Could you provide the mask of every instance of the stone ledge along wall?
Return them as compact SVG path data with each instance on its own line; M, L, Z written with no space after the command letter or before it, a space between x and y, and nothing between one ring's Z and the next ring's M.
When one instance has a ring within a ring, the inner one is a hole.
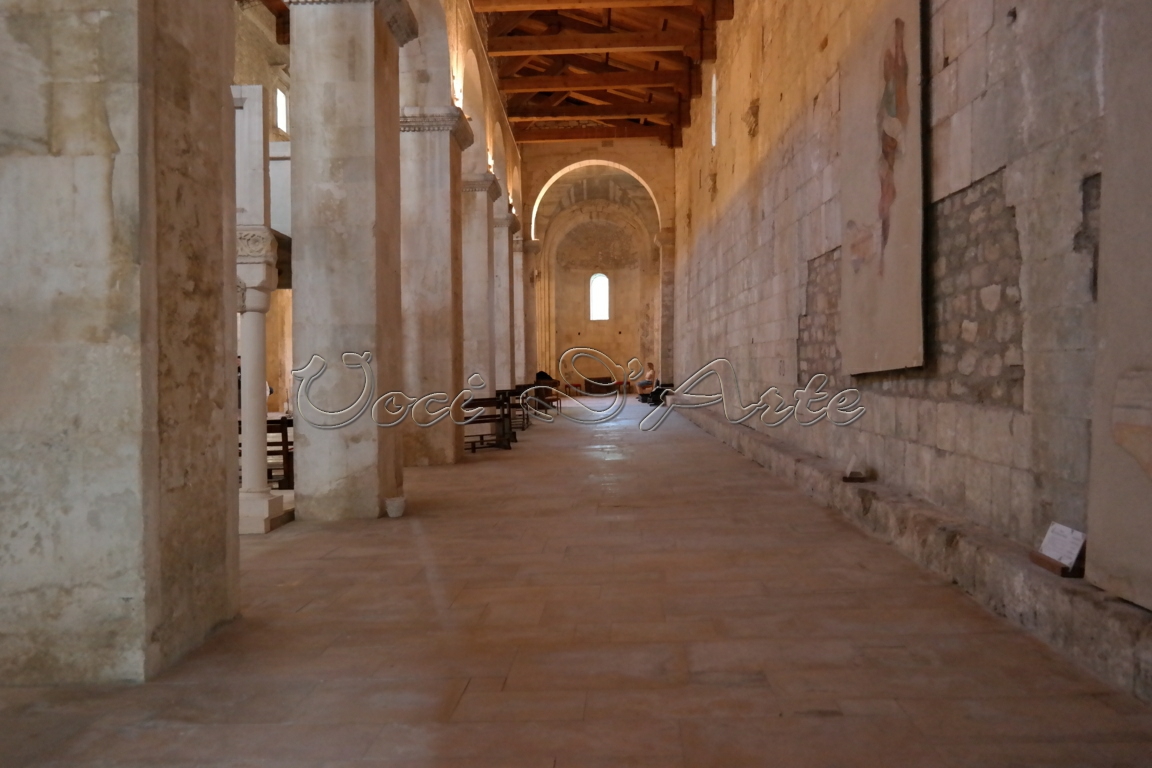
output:
M1057 4L1036 0L932 0L924 4L928 136L925 267L926 365L920 369L846 377L839 366L840 132L839 91L841 61L879 4L873 0L802 0L786 3L741 3L734 23L720 30L715 148L711 140L710 71L677 160L676 381L722 355L734 362L746 400L773 384L787 392L816 372L830 375L834 387L858 386L869 413L849 428L755 425L777 442L846 466L853 458L877 471L879 482L943 506L1027 548L1035 547L1051 521L1085 530L1095 306L1093 293L1102 145L1101 0Z

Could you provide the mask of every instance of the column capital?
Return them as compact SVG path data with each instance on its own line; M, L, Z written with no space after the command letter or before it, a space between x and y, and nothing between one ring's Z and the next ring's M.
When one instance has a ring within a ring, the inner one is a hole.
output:
M499 181L493 173L490 172L477 175L467 176L462 177L462 190L465 192L471 192L475 193L486 192L491 200L494 202L501 196L501 190Z
M538 239L525 239L523 242L523 250L526 255L536 255L541 251L542 241Z
M519 219L515 214L509 213L508 215L495 217L494 222L494 226L498 228L508 228L510 235L520 231L521 225Z
M278 280L276 265L278 249L278 241L270 228L259 226L240 226L237 230L237 312L267 312L270 304L269 295L276 287Z
M432 132L449 131L462 151L469 148L474 142L474 134L467 118L459 107L450 106L446 107L402 107L400 121L400 132Z
M388 25L395 39L398 46L402 46L419 36L418 19L406 0L285 0L291 6L323 5L342 4L371 4L379 6L384 14Z

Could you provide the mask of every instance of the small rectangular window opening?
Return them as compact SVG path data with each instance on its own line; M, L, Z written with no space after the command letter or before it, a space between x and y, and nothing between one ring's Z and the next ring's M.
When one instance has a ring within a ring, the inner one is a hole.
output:
M276 124L279 130L288 134L288 98L286 94L283 90L277 89L276 96Z

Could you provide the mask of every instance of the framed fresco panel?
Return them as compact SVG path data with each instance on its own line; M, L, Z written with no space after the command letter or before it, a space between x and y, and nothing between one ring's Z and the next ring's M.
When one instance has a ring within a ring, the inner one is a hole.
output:
M841 70L841 204L842 208L841 311L842 324L839 341L845 372L856 374L921 366L924 362L922 262L924 207L924 184L922 151L921 32L919 0L882 0L868 27L846 55Z

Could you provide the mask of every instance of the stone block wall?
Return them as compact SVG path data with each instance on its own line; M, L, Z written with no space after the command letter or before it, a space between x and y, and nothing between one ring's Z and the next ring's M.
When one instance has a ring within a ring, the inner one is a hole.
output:
M1053 520L1084 530L1095 319L1094 280L1102 143L1102 0L1058 4L1036 0L929 0L925 5L927 161L925 284L926 364L923 368L848 378L839 366L840 130L840 65L877 6L873 0L799 0L784 4L738 3L736 20L719 30L716 145L711 145L711 94L693 103L693 123L677 156L676 361L678 382L717 356L733 361L746 399L775 384L786 392L816 372L830 375L834 387L857 386L870 413L849 428L756 425L777 442L845 465L853 458L874 467L883 483L954 510L969 519L1031 548Z

